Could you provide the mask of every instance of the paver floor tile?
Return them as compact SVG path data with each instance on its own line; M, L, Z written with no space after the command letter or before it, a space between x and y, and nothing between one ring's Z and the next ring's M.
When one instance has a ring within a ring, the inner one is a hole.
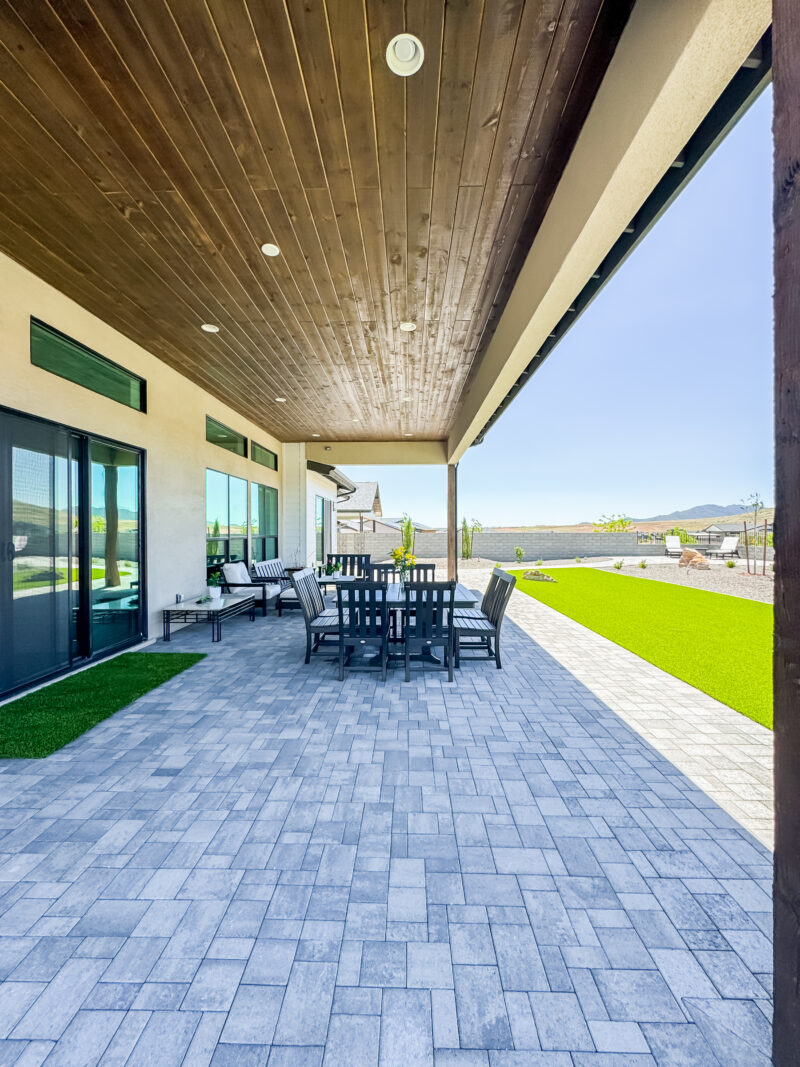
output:
M304 633L298 615L232 620L219 646L199 627L175 632L170 649L209 651L208 659L143 697L46 761L0 761L0 1062L71 1064L299 1067L590 1067L629 1062L634 1067L767 1066L769 1053L770 857L763 844L736 820L726 799L735 788L745 798L741 754L726 752L723 735L752 755L761 743L750 722L741 729L707 698L516 593L504 624L504 668L467 663L450 686L440 674L390 675L385 686L373 675L350 675L340 684L330 660L303 665ZM725 786L705 786L700 766ZM667 723L668 744L660 745L658 722Z

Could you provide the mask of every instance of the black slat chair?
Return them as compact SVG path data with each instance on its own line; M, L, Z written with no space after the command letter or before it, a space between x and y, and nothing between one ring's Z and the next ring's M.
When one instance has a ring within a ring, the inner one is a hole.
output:
M370 554L327 554L326 559L327 566L338 563L341 565L341 574L344 576L352 576L358 578L363 578L367 575L370 565L371 558Z
M337 600L339 643L339 681L344 680L346 649L349 668L359 670L380 669L383 682L387 676L389 627L386 596L387 582L364 581L336 585ZM356 648L376 646L380 654L371 662L362 662L354 667L349 660Z
M368 580L375 582L385 582L388 584L396 584L399 580L399 574L393 563L382 563L380 564L370 564L368 568Z
M403 610L403 634L405 657L405 680L410 682L410 655L420 653L430 653L434 647L441 647L444 653L441 669L448 671L448 680L453 682L454 650L453 608L456 586L456 581L434 582L410 582L405 584L405 602Z
M336 636L339 631L339 614L336 609L326 608L322 592L313 570L309 567L301 570L291 572L290 579L304 617L306 629L306 644L305 663L309 664L312 651L317 652L327 636Z
M516 577L500 569L494 568L479 609L460 609L455 612L454 626L455 634L455 654L456 666L459 667L462 659L481 659L494 657L497 669L501 669L500 644L500 632L504 615L507 605L516 583ZM485 650L485 655L462 655L461 648Z
M415 564L409 571L408 580L412 582L431 582L435 580L435 574L436 564L430 563L425 564Z

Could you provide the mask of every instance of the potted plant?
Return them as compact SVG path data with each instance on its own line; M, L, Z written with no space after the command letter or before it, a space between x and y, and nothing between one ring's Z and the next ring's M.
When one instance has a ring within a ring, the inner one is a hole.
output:
M219 599L221 594L221 589L220 585L221 581L219 572L214 572L207 577L207 594L213 599Z

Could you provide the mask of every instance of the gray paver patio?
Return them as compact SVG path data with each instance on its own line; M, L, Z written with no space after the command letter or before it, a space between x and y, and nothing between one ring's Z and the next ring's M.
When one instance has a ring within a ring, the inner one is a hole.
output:
M211 646L206 628L181 630L164 650L207 650L208 658L44 761L3 761L0 768L0 1064L321 1064L587 1067L768 1064L771 861L765 847L516 623L529 607L514 599L504 634L504 670L471 662L450 686L441 674L415 675L408 686L395 671L385 686L373 675L351 675L341 685L329 660L302 665L303 631L298 616L231 621L221 645ZM632 691L631 704L653 708L653 678L646 699Z

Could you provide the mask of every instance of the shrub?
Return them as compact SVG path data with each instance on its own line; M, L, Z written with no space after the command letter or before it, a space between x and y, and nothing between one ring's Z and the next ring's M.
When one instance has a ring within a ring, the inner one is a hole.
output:
M524 554L524 549L520 546L515 546L514 551L516 559L517 564L521 564L523 562Z
M642 559L639 563L639 567L642 569L646 569L647 565L647 561L646 559Z
M730 568L735 568L736 566L736 561L733 559L729 559L727 562L727 566Z
M582 559L582 557L578 555L579 556L575 556L575 562L577 563L581 563Z
M620 560L615 561L613 565L615 569L620 570L621 570L624 564L624 561L620 559Z
M536 561L537 565L537 566L541 566L543 564L543 560L541 558Z

